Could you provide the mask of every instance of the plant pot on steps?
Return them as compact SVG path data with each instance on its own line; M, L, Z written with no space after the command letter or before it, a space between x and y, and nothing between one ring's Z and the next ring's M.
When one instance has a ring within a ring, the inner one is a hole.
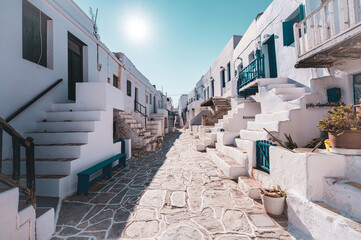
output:
M268 196L264 194L261 195L262 202L265 208L267 213L269 213L273 215L282 215L284 210L285 202L285 197L278 197L280 198L272 197Z
M328 133L329 139L331 143L332 148L337 148L356 149L361 149L361 130L345 130L344 133L338 136L336 132L330 132Z

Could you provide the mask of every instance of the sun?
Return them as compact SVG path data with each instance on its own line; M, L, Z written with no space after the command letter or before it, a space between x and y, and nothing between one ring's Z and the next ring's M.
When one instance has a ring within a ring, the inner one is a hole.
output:
M145 40L148 36L149 32L149 25L145 19L139 16L133 16L126 21L126 31L128 35L132 40L141 41Z

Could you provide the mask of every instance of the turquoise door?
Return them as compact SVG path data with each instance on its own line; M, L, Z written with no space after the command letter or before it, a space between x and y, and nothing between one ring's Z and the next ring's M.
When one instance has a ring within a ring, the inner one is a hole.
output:
M274 35L271 35L263 44L263 45L267 45L268 53L269 72L270 79L271 78L276 78L278 77L277 68L276 54L275 45L275 39Z

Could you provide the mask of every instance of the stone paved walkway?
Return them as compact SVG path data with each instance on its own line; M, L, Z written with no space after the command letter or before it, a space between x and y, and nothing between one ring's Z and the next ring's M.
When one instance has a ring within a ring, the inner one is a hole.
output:
M237 183L228 179L213 163L206 154L195 151L195 139L188 132L175 132L167 135L161 149L154 152L148 153L139 158L130 159L126 168L114 173L114 178L94 184L87 197L74 195L64 199L53 239L150 239L168 240L209 239L226 240L245 239L290 239L288 232L281 226L288 225L283 219L273 219L267 216L262 205L245 196L237 187Z

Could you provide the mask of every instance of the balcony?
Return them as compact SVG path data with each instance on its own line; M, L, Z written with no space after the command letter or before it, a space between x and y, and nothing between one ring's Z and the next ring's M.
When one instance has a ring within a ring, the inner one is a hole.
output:
M265 55L261 55L255 58L249 65L241 70L239 74L238 85L238 91L240 95L244 95L248 90L246 89L252 89L253 92L255 89L250 87L255 84L252 83L257 79L265 77L264 56Z
M324 68L331 67L336 61L349 59L353 60L361 58L361 15L359 1L353 0L326 0L321 6L299 23L294 26L295 43L297 59L296 68Z

